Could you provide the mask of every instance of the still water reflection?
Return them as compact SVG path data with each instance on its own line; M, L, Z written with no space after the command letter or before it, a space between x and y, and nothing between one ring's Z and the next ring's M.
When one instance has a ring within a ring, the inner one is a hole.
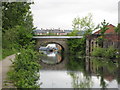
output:
M43 52L47 54L46 55L42 57L42 62L39 63L42 65L42 70L40 70L40 78L39 83L42 85L39 87L44 88L120 88L120 60L113 60L97 58L85 57L76 56L68 55L64 55L64 59L61 63L62 58L62 55L59 54L61 53L53 52L49 53L47 52ZM54 64L57 63L58 63L59 61L59 64ZM47 64L47 65L45 64L46 62ZM57 58L60 57L61 57L61 58ZM50 65L53 64L55 65Z
M42 61L43 62L47 64L56 64L60 63L63 59L62 52L62 47L60 45L56 44L47 44L47 46L42 46L39 48L39 52L43 53L42 54L40 57Z
M56 64L60 63L63 59L60 53L56 51L48 52L50 51L42 51L44 55L41 56L42 63L43 62L47 64Z

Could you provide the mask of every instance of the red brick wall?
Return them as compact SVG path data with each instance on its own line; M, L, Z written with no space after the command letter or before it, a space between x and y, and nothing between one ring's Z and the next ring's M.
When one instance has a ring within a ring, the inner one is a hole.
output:
M111 23L110 25L106 26L110 29L106 30L105 34L115 34L115 25L114 27ZM102 30L98 30L98 31L93 34L100 34L100 31Z

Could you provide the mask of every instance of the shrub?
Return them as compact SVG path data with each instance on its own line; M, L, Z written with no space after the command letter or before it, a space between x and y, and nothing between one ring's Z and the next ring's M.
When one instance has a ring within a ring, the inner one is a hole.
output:
M99 57L112 58L116 58L117 57L116 53L116 49L111 46L107 48L102 48L100 47L94 48L93 52L91 54L92 56Z
M77 54L81 55L85 55L86 43L86 39L84 38L80 39L69 39L67 43L68 45L70 55L71 54L76 55ZM78 53L78 52L79 52L80 53Z
M116 51L115 48L114 48L111 46L110 46L105 53L105 57L108 58L112 58L116 57L115 54Z
M18 54L17 54L15 59L13 63L13 67L14 67L12 71L8 73L8 74L10 78L13 82L15 85L16 86L19 88L39 88L39 85L35 82L39 79L39 75L38 73L40 68L40 64L38 62L39 58L38 57L39 54L35 51L27 46L27 48L25 49L21 49L20 52L19 56Z
M104 56L106 49L105 48L97 47L98 48L94 48L93 52L91 54L92 56L99 57L104 57L105 55Z

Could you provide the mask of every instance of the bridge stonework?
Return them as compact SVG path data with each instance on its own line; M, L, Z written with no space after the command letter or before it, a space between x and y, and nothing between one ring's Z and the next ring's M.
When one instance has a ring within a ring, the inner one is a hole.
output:
M52 43L60 45L63 49L65 53L68 53L69 50L68 49L67 40L70 39L80 39L84 37L82 36L35 36L32 38L36 40L36 49L39 50L40 46L46 46L47 44L51 44Z
M67 39L65 39L61 38L63 39L58 38L60 39L56 38L58 39L50 38L38 38L36 41L36 49L38 50L40 46L45 46L45 45L53 43L56 44L60 45L65 52L67 53L68 51Z

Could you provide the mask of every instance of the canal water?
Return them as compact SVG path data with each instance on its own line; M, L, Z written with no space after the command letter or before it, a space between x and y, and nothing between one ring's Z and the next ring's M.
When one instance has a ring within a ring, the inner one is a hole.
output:
M40 73L40 77L38 83L39 83L41 88L116 88L120 89L120 60L106 59L101 58L85 57L81 56L69 55L61 54L61 52L55 51L43 51L43 55L40 57L41 59L40 63L42 67L42 68L39 73Z

